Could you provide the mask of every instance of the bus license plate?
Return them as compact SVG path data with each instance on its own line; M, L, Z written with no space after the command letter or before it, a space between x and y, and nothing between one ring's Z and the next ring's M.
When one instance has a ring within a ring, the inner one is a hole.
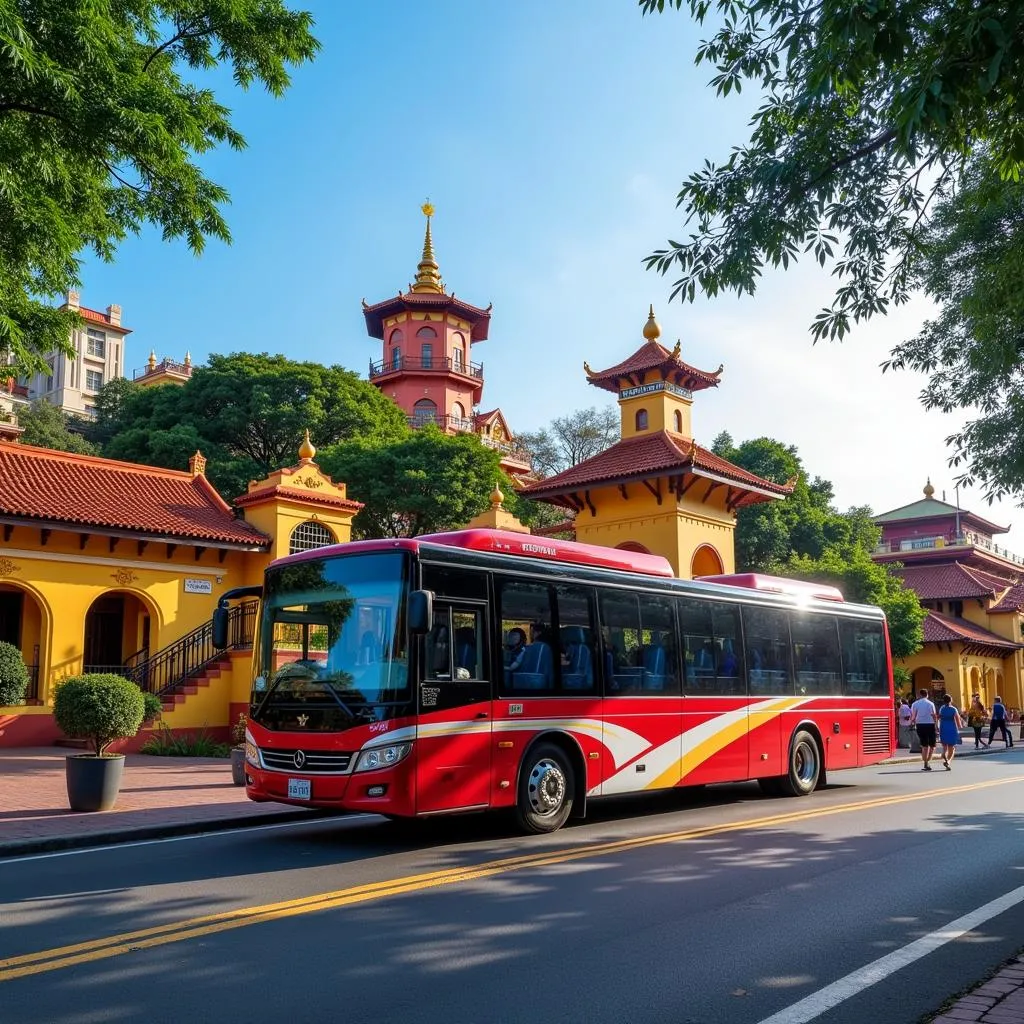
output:
M311 800L311 781L306 779L288 778L288 799Z

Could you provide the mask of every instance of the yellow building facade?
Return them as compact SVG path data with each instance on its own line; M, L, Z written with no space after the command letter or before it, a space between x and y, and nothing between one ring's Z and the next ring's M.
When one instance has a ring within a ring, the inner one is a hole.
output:
M598 372L583 364L589 384L617 394L621 418L621 440L607 450L552 477L528 485L520 492L524 497L556 504L574 513L575 538L582 542L659 554L667 558L678 576L686 578L735 572L734 535L737 509L752 504L786 497L792 490L792 484L780 485L753 475L697 444L692 432L692 408L695 393L718 385L723 367L711 374L688 365L680 357L680 343L670 351L658 342L661 332L652 309L643 330L644 344L625 361Z
M18 646L31 674L27 704L0 709L0 745L48 744L59 736L52 718L53 693L61 680L84 671L117 671L164 700L163 723L173 728L207 728L220 734L248 703L254 603L236 608L232 649L222 653L212 647L209 624L220 596L235 587L258 584L268 563L282 554L350 540L352 518L362 506L318 468L307 436L296 463L252 484L233 506L224 501L205 477L205 459L197 452L186 471L172 471L0 442L0 639Z

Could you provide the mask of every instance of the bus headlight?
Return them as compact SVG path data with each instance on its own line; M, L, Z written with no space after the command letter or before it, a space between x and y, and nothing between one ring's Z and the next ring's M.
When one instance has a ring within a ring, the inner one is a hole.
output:
M403 760L411 751L412 743L401 743L392 745L376 747L362 752L359 756L355 769L356 772L388 768Z
M247 734L245 740L245 760L249 763L257 767L261 767L259 749L250 736Z

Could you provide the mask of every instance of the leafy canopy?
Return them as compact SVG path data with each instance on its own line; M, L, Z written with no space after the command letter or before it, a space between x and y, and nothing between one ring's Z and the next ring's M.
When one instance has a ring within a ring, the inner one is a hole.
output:
M878 605L887 613L893 657L908 657L922 646L924 612L915 593L904 586L900 578L870 558L881 532L873 523L870 509L855 506L843 514L834 508L832 483L819 477L810 480L795 448L767 438L758 438L736 446L724 431L713 442L712 451L744 469L780 483L797 476L793 494L784 501L751 506L739 510L735 535L737 571L757 571L836 585L848 600Z
M232 125L230 111L204 82L221 65L230 69L234 84L244 90L258 83L279 98L289 85L289 68L313 59L318 49L309 12L294 12L279 0L0 0L0 261L0 362L13 361L18 375L42 371L41 353L54 349L69 351L69 333L78 316L40 301L79 285L80 254L85 250L112 261L117 243L151 223L160 229L164 239L183 238L194 252L201 252L208 237L231 240L221 209L228 192L203 174L199 158L221 144L242 149L246 141Z
M88 455L99 454L99 447L82 435L89 425L85 421L70 416L44 399L40 399L18 413L18 424L25 429L19 439L20 443L66 452ZM69 429L73 425L75 430Z
M1024 159L1024 4L1011 0L637 0L644 14L685 6L696 22L715 21L714 33L697 49L696 62L716 68L711 84L722 97L750 82L763 98L752 120L750 139L720 163L707 162L684 182L677 199L692 233L647 258L647 267L679 273L672 294L692 300L698 289L712 296L724 291L752 294L765 266L787 267L808 252L822 265L831 262L838 284L832 305L819 313L811 329L815 338L844 336L850 325L907 300L929 202L949 189L974 152L985 150L997 175L1017 181Z
M197 448L208 458L207 477L228 498L244 493L247 483L294 462L306 428L320 451L341 441L365 439L376 443L404 439L409 433L404 413L374 387L345 368L291 360L281 355L236 353L224 356L212 355L207 366L198 366L184 386L132 387L105 396L104 428L110 432L103 451L106 457L182 469Z

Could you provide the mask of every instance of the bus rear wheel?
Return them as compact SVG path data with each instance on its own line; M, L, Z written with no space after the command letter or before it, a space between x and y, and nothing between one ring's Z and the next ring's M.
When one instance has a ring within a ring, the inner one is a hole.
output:
M808 732L801 730L794 735L790 748L788 773L778 778L781 794L791 796L806 796L812 793L818 784L821 773L821 759L818 746L813 736Z
M568 759L560 748L552 744L540 744L529 752L522 765L516 809L517 822L523 830L538 834L553 832L562 827L572 811L574 786L573 771Z

